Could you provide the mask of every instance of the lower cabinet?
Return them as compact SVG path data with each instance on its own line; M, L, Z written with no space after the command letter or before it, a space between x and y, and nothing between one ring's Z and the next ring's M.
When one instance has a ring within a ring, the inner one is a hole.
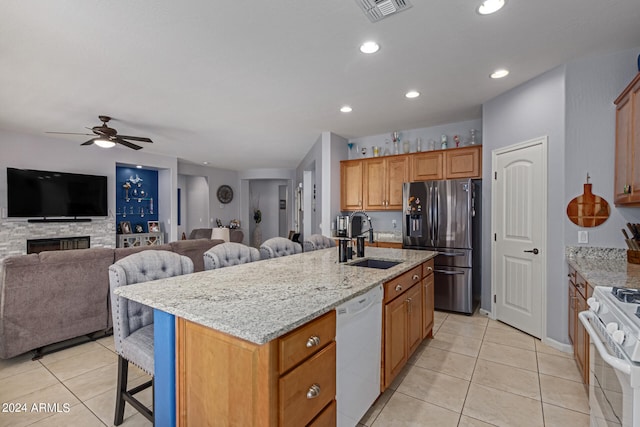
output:
M383 338L381 384L381 392L389 387L398 374L406 364L408 360L424 339L432 334L433 320L433 259L423 265L385 283L384 309L383 316ZM428 271L429 275L423 281L423 271Z
M573 346L574 356L585 384L589 384L589 347L590 343L588 333L578 318L579 313L588 309L587 300L591 295L592 289L590 285L571 267L569 267L568 296L569 296L568 317L568 322L569 338Z
M434 261L431 260L423 264L422 294L423 302L423 325L422 338L433 337L432 333L434 324L434 280L433 269Z
M332 311L279 338L262 345L254 344L180 318L177 319L176 334L177 343L176 362L177 426L203 426L212 424L247 426L334 426L336 422L336 374L335 311Z

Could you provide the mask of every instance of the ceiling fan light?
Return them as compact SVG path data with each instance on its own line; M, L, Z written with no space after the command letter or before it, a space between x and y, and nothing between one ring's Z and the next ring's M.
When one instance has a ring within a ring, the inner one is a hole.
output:
M102 148L111 148L115 146L115 142L112 141L107 139L98 139L94 140L94 142L96 145Z

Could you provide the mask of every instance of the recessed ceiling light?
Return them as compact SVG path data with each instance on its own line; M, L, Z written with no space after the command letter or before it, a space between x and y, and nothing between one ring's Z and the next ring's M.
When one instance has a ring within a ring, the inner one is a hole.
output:
M95 139L94 142L96 145L102 148L111 148L115 146L115 142L112 141L108 139Z
M420 93L417 91L415 91L413 90L408 92L404 95L408 98L416 98L420 96Z
M208 161L204 161L203 163L204 165L208 165L210 163Z
M505 0L485 0L477 9L478 13L482 15L486 15L494 13L501 9L505 4Z
M499 79L504 77L508 75L509 73L509 71L505 69L498 69L496 70L489 76L493 79Z
M374 53L378 51L380 47L377 43L372 41L369 41L364 43L360 46L360 50L361 52L366 54L370 54Z
M340 109L341 112L346 113L352 112L352 107L345 105L346 106L342 106Z

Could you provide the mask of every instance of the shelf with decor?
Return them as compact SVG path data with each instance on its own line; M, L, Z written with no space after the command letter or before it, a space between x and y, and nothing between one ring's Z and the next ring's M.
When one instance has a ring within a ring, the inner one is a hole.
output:
M116 181L118 184L116 190L116 215L120 224L124 222L129 222L129 227L132 232L139 233L153 231L148 229L147 221L153 221L158 222L158 202L157 198L158 192L158 178L157 171L152 170L126 167L116 166Z
M163 233L159 232L152 232L150 233L120 234L117 234L117 247L120 248L134 247L155 246L162 245L164 241Z

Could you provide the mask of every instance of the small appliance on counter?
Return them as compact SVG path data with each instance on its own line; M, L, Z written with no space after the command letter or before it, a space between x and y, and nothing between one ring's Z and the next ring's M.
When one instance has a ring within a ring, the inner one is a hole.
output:
M337 216L336 225L336 232L337 237L347 237L348 228L349 220L349 216L339 216L341 215Z

